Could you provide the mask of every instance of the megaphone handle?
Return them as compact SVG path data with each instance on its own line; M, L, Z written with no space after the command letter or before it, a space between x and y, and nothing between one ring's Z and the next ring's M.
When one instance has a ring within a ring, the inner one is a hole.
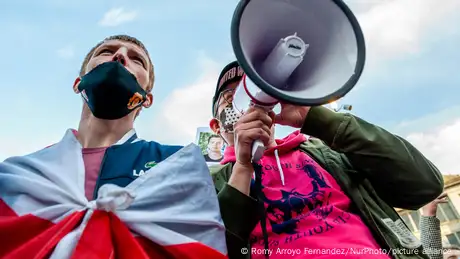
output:
M252 150L252 160L253 162L257 162L260 160L264 153L265 149L265 147L262 141L261 140L257 140L253 143Z
M262 141L260 140L255 140L252 147L252 161L256 163L261 159L266 149L266 148ZM251 103L250 105L253 106L258 107L263 109L267 112L271 111L274 107L276 105L271 105L267 106L259 105L252 102Z

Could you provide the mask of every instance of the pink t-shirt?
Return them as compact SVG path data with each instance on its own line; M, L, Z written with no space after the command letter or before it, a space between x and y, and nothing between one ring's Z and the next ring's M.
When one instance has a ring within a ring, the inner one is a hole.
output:
M266 151L260 162L263 168L262 185L267 218L266 224L269 240L270 259L285 258L360 258L389 259L390 257L381 253L380 247L373 237L370 231L360 218L360 217L350 212L351 201L345 194L332 176L304 152L292 149L307 139L297 131L284 139L277 141L278 146ZM252 254L253 259L263 259L264 242L260 222L251 234ZM224 161L232 160L231 148L225 155ZM281 164L282 174L278 167L274 150L278 150L278 160ZM280 175L284 175L284 187Z
M82 152L85 168L85 195L88 200L93 200L93 195L96 184L97 179L99 175L100 168L105 152L107 148L103 147L101 148L83 148Z
M82 154L85 167L85 195L88 200L93 200L94 188L95 188L101 165L107 147L103 147L99 148L82 148ZM72 131L76 138L78 134L77 129Z

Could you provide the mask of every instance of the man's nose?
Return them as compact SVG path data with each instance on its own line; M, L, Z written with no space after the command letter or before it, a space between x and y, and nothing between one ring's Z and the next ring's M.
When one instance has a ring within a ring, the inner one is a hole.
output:
M112 60L113 61L119 62L124 66L126 66L126 58L121 54L117 54L119 53L115 54Z
M120 50L116 52L112 60L113 61L119 62L124 66L126 66L127 60L127 56L124 52L123 50Z

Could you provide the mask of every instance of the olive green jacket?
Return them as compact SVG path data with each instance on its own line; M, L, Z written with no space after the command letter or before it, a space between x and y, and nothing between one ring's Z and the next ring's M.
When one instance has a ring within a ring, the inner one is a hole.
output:
M312 107L300 132L312 137L298 147L301 151L305 152L331 174L351 200L358 214L369 228L383 249L390 251L394 258L429 258L422 254L422 248L419 240L414 237L397 213L394 208L416 210L433 200L441 194L444 185L442 176L436 167L415 148L403 138L392 134L379 127L350 114L337 113L323 107ZM254 194L247 196L227 184L232 171L232 163L224 165L211 166L210 169L218 195L222 217L227 230L227 246L230 259L250 258L250 253L245 255L241 253L241 249L250 248L249 239L250 234L260 220L263 212L259 209Z

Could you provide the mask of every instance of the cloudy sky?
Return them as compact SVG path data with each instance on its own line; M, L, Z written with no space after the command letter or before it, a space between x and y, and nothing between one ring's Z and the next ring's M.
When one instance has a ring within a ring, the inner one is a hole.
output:
M6 0L0 2L0 29L2 36L0 47L3 62L0 63L0 95L1 99L0 160L13 155L19 155L34 151L59 140L67 128L77 128L82 102L72 91L72 85L85 55L94 44L112 34L129 34L142 40L148 47L156 67L157 82L154 89L155 103L150 109L143 112L135 125L141 137L169 144L187 144L194 140L197 127L207 126L210 118L211 98L220 68L234 59L229 36L230 22L237 0L216 1L208 0L133 1L129 4L122 0L102 1L81 0L77 1L51 0L34 1L26 0ZM415 145L446 174L459 174L460 148L460 74L460 27L460 0L348 0L349 5L358 17L366 37L368 56L366 68L357 86L340 102L354 104L352 113L406 138ZM279 128L276 134L280 137L288 133L291 128Z

